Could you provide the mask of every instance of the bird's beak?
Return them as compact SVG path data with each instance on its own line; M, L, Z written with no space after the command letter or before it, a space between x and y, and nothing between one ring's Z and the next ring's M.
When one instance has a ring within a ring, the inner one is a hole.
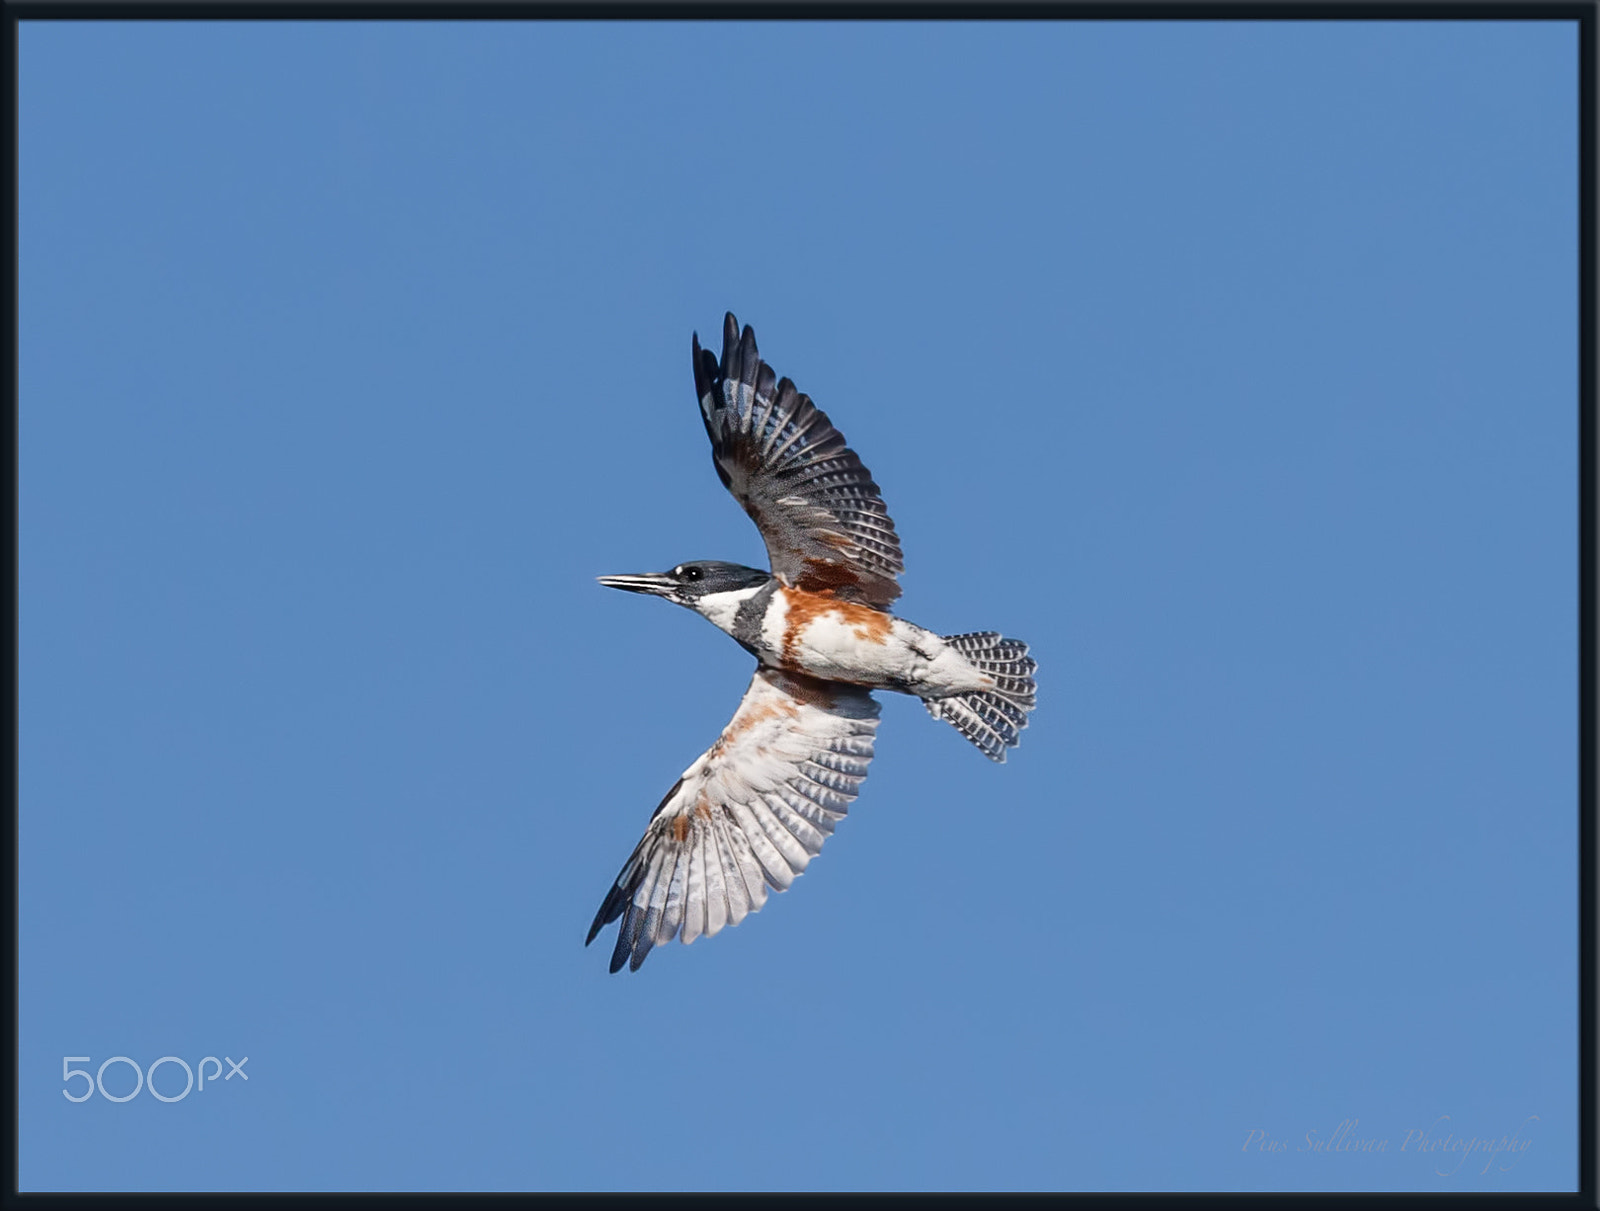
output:
M634 575L614 575L597 577L598 582L604 586L633 592L664 596L669 595L676 586L675 580L668 574L636 574Z

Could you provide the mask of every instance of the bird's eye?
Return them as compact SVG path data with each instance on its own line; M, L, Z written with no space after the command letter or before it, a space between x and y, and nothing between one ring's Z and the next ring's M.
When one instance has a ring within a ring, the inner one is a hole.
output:
M697 581L703 577L703 570L697 566L691 565L681 567L680 574L681 579L688 581Z

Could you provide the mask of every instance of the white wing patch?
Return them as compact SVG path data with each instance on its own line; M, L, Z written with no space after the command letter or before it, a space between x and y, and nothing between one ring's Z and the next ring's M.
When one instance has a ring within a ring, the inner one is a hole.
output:
M624 866L593 921L586 944L606 925L622 917L609 970L617 972L625 962L636 972L653 947L678 935L685 944L738 923L765 903L768 886L782 891L804 870L858 793L871 761L880 706L864 688L812 679L764 666L758 669L737 711L717 742L688 768L655 811L643 839Z

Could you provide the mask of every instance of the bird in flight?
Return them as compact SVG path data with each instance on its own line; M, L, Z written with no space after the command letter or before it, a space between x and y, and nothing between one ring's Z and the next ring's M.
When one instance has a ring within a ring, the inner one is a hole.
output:
M688 767L663 799L597 912L585 944L621 917L609 971L639 968L654 947L679 935L685 944L739 922L764 905L769 887L784 891L817 853L858 793L871 761L880 708L871 691L882 688L916 696L994 761L1003 762L1035 704L1034 662L1025 643L987 631L942 637L889 613L904 565L898 537L872 476L822 411L759 357L753 331L726 314L721 361L692 341L696 390L718 477L758 526L772 571L702 559L659 573L598 577L604 586L663 597L697 612L757 657L757 669L738 709L715 743Z

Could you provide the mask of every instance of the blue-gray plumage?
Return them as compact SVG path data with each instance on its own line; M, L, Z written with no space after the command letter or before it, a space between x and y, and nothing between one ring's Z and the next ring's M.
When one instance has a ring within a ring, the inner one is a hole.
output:
M740 707L715 744L688 768L657 808L642 839L605 898L587 936L622 917L609 969L638 968L654 946L677 935L686 943L740 921L765 903L768 887L783 891L807 865L857 795L871 759L879 708L870 691L883 688L920 697L932 716L947 720L991 759L1003 762L1035 707L1034 663L1025 644L989 631L942 637L889 613L904 565L899 540L872 476L822 411L759 358L753 331L726 315L721 361L693 341L694 379L718 477L756 522L768 550L771 572L719 561L694 561L661 573L600 577L603 585L667 598L702 615L757 657L757 669Z

